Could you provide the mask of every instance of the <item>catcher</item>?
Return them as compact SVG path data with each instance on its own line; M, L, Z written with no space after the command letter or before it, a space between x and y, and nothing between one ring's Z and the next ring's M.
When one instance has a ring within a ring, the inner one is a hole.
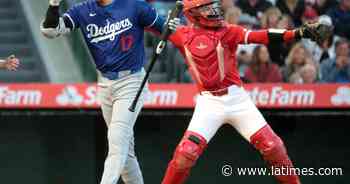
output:
M307 24L295 30L268 30L250 31L236 25L231 25L224 22L223 13L220 0L184 0L184 13L192 25L184 26L179 26L177 30L171 35L170 39L185 57L191 73L197 84L200 92L192 119L186 132L176 149L172 159L169 164L164 178L162 184L181 184L185 182L197 160L206 148L208 143L220 127L225 123L232 125L237 131L259 151L269 167L280 168L289 168L293 167L292 161L290 160L283 142L275 133L267 123L242 86L242 82L239 76L235 55L238 44L246 44L255 43L267 45L307 38L317 41L324 39L330 34L332 28L317 23L313 24ZM280 184L300 184L299 178L296 174L283 176L281 175L275 177Z

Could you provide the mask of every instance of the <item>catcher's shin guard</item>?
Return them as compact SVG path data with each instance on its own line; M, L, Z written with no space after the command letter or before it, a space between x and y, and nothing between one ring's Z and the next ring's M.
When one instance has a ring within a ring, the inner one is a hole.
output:
M193 132L187 131L175 151L173 158L170 162L167 169L166 173L163 179L162 184L183 184L188 177L191 169L195 164L200 155L201 155L207 146L206 140L200 135Z
M288 155L287 156L287 151L282 140L276 135L269 125L267 125L261 129L257 132L250 138L251 142L257 150L259 150L263 158L271 168L278 169L282 169L286 170L289 168L293 168L293 165ZM280 175L275 175L275 177L280 184L300 184L299 177L294 173L290 173L290 169L288 173L283 173Z

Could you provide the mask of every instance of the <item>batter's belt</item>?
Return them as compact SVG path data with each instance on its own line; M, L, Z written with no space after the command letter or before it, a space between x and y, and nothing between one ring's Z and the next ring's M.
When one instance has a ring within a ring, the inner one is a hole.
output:
M134 74L141 71L143 69L141 68L137 68L139 69L127 70L115 72L106 72L102 73L102 76L109 79L110 80L115 80L125 77L129 75Z

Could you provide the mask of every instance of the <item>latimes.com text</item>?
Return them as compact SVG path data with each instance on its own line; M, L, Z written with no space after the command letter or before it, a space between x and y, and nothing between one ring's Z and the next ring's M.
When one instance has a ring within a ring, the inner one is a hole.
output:
M232 166L228 165L224 165L221 169L222 175L227 177L230 176L284 176L290 175L309 176L342 176L344 175L343 170L342 168L299 168L273 167L269 169L267 168L233 168Z

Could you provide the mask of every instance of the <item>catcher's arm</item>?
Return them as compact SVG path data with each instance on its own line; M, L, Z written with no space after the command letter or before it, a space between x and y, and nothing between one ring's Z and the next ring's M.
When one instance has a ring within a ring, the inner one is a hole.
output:
M248 44L252 43L261 44L278 44L282 42L289 42L295 40L299 40L303 38L310 39L319 43L321 43L327 39L332 35L333 31L333 27L328 25L317 23L312 24L305 24L299 28L293 30L277 29L273 29L253 31L246 30L241 27L241 35L239 40L239 44Z

